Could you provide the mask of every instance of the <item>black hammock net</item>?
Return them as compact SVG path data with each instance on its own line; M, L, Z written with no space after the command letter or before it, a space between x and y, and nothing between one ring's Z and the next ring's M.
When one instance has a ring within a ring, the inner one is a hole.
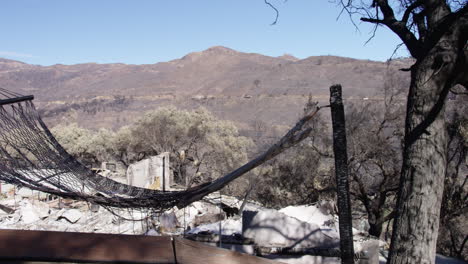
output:
M69 154L56 140L42 120L32 101L33 96L25 96L0 88L0 180L14 185L44 192L66 198L85 201L109 207L126 208L149 208L157 210L164 210L174 207L181 200L191 195L189 191L161 191L141 188L123 184L97 174L86 167Z
M107 208L128 208L161 212L172 208L176 206L181 208L211 193L219 190L237 178L281 153L288 148L308 137L313 128L306 126L323 106L319 107L315 103L316 109L299 120L293 128L275 144L262 154L238 168L218 179L183 191L161 191L136 187L120 183L100 175L87 168L68 153L57 141L42 120L32 101L34 96L25 96L0 88L0 181L70 199L80 200L101 205Z

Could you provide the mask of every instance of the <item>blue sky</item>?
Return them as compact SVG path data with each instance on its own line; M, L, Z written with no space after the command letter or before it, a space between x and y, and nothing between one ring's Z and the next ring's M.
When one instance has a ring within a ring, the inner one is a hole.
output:
M381 28L373 40L365 45L366 40L371 36L372 26L356 21L360 29L357 31L346 15L337 20L340 8L326 0L270 0L280 11L278 23L270 26L275 17L275 12L261 0L96 0L1 0L0 5L0 30L2 37L0 44L0 57L41 65L86 63L86 62L109 63L149 64L179 58L190 52L203 50L216 45L220 45L244 52L253 52L273 56L280 56L286 53L302 58L319 55L334 55L384 61L392 55L394 48L401 42L388 29ZM406 51L402 48L397 56L407 56Z

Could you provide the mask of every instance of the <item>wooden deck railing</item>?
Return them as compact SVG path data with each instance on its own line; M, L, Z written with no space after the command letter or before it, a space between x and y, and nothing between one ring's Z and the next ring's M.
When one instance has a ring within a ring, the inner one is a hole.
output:
M0 230L0 261L46 261L59 262L116 263L158 263L229 264L278 264L278 262L211 246L181 238L166 236L143 236L64 232L42 231L8 230Z

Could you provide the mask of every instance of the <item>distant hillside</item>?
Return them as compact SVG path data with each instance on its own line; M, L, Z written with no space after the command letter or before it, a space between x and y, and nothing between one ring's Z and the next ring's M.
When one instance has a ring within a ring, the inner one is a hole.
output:
M346 98L360 100L365 97L373 99L381 98L383 81L387 72L393 72L399 82L408 83L410 75L397 70L409 66L411 62L407 60L395 60L389 63L330 56L309 57L301 60L286 54L280 57L272 57L251 53L242 53L228 48L216 46L200 52L193 52L177 60L146 65L104 64L86 63L88 64L43 66L31 65L16 61L0 59L0 87L24 94L35 94L36 103L49 123L53 125L59 122L78 122L87 127L94 128L103 127L116 128L131 122L144 112L162 105L175 105L182 108L206 107L221 118L234 120L242 127L247 127L256 120L262 120L267 123L284 125L294 122L310 94L317 100L323 101L328 99L328 87L335 83L342 83Z

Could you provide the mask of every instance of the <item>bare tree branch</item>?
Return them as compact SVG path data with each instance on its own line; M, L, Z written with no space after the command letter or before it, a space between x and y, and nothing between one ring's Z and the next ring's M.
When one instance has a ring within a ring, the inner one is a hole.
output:
M402 45L403 47L404 43L401 43L397 45L394 50L391 56L390 57L391 60L396 53L401 47Z
M424 3L424 7L427 24L429 30L430 30L437 26L442 18L443 18L447 16L452 13L451 12L450 8L445 0L425 0Z
M340 0L341 6L342 4L342 9L339 14L337 18L337 21L345 11L348 15L352 24L353 24L356 30L359 31L359 28L355 23L352 17L354 13L350 8L351 7L350 5L351 1L347 0L349 1L346 3L342 0Z
M269 25L275 25L277 23L279 16L279 12L277 8L269 2L266 0L264 0L265 4L269 6L276 12L276 15L275 20Z
M419 0L414 2L409 6L407 7L401 21L406 24L407 24L409 18L411 14L415 9L423 4L421 0Z
M419 38L421 42L424 42L427 34L427 28L425 22L424 14L422 12L413 15L413 20L418 30Z
M420 51L420 45L416 37L410 30L406 25L406 22L398 21L395 17L394 11L390 5L389 6L388 0L375 0L373 3L373 7L378 7L382 13L383 19L379 18L377 11L375 17L362 17L360 21L367 22L377 24L382 24L386 26L399 36L400 38L405 44L413 57L418 58Z
M193 202L201 199L208 194L213 192L219 190L234 180L269 160L276 156L288 148L289 148L303 140L311 133L312 129L304 127L321 109L330 106L317 106L315 110L305 116L300 120L296 124L292 129L275 144L272 146L265 152L247 163L213 182L209 182L192 188L192 189L186 191L190 192L186 199L180 201L177 206L181 208Z
M364 45L366 45L375 37L377 29L378 29L379 24L377 22L374 26L374 28L373 28L371 37L366 41Z
M421 46L419 42L413 33L408 29L404 23L395 19L389 19L385 18L383 19L367 18L363 17L365 18L361 18L361 21L366 22L385 25L395 33L397 34L407 47L409 51L413 57L418 58L420 55Z

